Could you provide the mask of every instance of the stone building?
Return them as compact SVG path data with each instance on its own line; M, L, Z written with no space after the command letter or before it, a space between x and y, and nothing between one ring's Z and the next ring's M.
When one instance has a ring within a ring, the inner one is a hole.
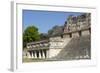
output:
M49 41L47 40L41 40L43 41L32 42L27 44L27 51L25 52L25 56L23 57L32 58L48 58L49 54L48 56L49 46Z
M74 31L80 30L88 28L90 28L91 22L91 18L90 13L85 13L79 16L72 16L72 15L67 18L69 19L65 22L64 27L64 33Z
M89 13L84 13L84 14L77 16L72 16L72 15L68 17L68 18L65 22L63 29L62 27L63 33L56 35L55 35L51 37L47 40L44 40L35 42L27 43L27 50L24 55L24 57L28 58L39 59L37 58L41 59L56 60L63 60L78 59L90 59L91 57L91 51L90 53L91 49L91 14Z

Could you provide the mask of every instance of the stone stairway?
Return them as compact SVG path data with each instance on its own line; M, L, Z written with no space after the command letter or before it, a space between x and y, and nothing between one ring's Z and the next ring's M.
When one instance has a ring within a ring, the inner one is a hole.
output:
M63 48L70 42L72 38L63 38Z
M91 57L90 52L91 48L90 50L91 46L91 39L90 35L85 35L87 36L84 36L72 38L71 39L68 43L60 52L57 56L52 58L52 59L63 60L72 60L75 59L73 60L78 59L90 59Z

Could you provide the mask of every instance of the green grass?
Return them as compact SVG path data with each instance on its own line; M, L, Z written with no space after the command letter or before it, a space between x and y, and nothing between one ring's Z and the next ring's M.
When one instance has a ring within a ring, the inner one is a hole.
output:
M23 58L23 62L39 62L50 61L47 59L38 59L40 58L36 59L29 58L31 59L27 58Z
M37 59L28 58L24 58L22 59L23 63L24 63L37 62L47 62L51 61L49 62L58 61L67 61L71 60L69 61L74 60L86 60L90 58L85 59L87 58L83 59L61 59L63 60L59 59L41 59L37 58Z

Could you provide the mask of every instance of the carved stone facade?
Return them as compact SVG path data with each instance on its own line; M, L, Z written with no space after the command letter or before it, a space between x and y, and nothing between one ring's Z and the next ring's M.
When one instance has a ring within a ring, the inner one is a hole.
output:
M67 21L65 22L64 27L64 33L75 31L85 29L90 28L91 24L91 14L89 13L85 13L79 16L69 16Z
M48 58L49 45L49 41L48 40L45 40L36 42L28 43L27 46L27 52L25 54L26 57L29 58L34 58L35 59L36 58L41 59Z

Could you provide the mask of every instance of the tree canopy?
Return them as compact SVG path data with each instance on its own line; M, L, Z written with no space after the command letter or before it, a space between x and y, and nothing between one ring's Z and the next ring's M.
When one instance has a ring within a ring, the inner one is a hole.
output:
M55 25L52 29L48 30L48 35L51 36L61 34L63 31L63 26L61 26Z
M23 33L23 45L25 48L26 44L26 43L36 41L40 40L40 36L38 30L38 28L34 26L30 26L26 28Z
M48 39L49 38L48 33L42 33L41 32L40 37L41 40Z

